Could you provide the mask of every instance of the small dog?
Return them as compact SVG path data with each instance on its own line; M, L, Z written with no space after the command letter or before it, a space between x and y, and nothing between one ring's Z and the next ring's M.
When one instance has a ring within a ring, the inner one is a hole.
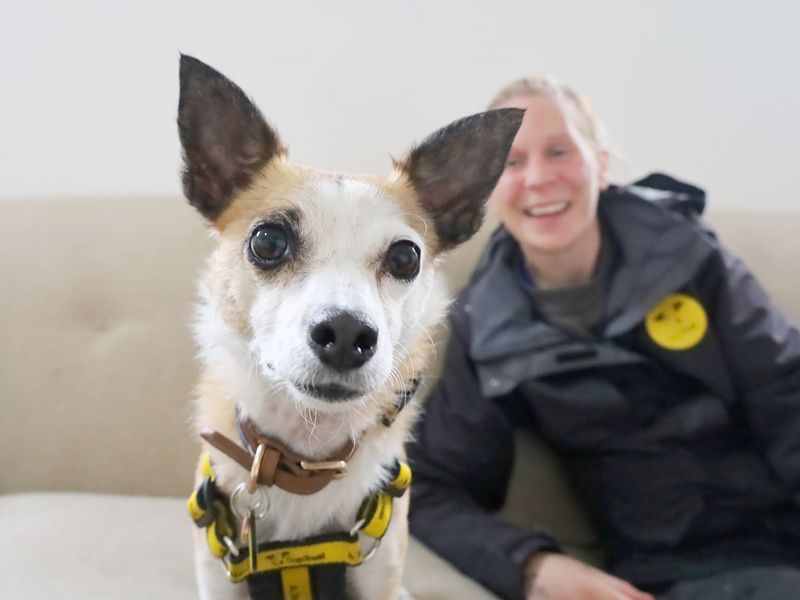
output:
M215 499L206 496L195 509L198 524L209 506L230 503L236 518L225 534L223 521L216 521L216 537L198 528L195 543L197 584L202 598L305 598L394 599L399 596L407 533L408 493L396 499L379 549L357 566L342 567L338 585L309 582L308 570L282 571L279 585L256 585L260 576L247 577L247 584L229 582L219 562L222 553L247 553L253 568L275 557L261 557L261 549L342 534L365 546L369 539L356 525L365 501L394 477L419 406L414 393L435 345L429 332L441 321L447 305L446 293L437 258L471 236L481 225L485 202L502 171L508 150L521 121L522 111L508 108L463 118L431 135L398 162L387 179L336 174L290 164L280 139L241 89L214 69L192 57L181 56L178 126L184 156L183 189L188 200L208 221L217 244L202 278L195 330L202 367L196 402L196 424L206 441L204 466L198 468L197 483L212 479ZM302 546L303 561L314 553ZM208 545L220 546L216 558Z

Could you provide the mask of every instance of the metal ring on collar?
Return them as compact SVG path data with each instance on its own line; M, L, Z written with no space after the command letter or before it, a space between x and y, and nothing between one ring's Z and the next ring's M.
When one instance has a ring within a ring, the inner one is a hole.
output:
M366 524L366 519L362 518L360 520L359 518L349 532L349 534L351 537L357 534L362 527Z

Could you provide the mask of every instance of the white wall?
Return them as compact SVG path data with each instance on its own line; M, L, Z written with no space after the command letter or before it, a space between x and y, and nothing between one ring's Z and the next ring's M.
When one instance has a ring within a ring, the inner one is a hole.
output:
M193 54L227 74L253 96L289 146L296 161L332 169L383 174L389 167L389 155L400 155L411 142L455 118L482 109L497 88L520 75L543 72L556 75L588 93L627 159L627 166L617 169L617 180L624 181L653 170L664 170L707 187L715 207L800 210L800 3L792 1L607 0L493 1L463 0L224 2L109 1L99 2L28 1L2 1L0 27L0 197L178 193L179 149L175 125L178 52Z

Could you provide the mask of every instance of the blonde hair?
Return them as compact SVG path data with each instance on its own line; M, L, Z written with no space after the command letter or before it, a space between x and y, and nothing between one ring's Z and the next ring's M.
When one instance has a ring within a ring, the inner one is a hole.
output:
M602 150L606 151L610 150L610 144L607 132L601 121L596 116L588 100L569 86L549 76L520 78L503 87L495 96L489 104L488 109L498 108L513 98L520 96L543 95L550 96L565 106L571 106L578 117L576 125L594 147L596 151Z

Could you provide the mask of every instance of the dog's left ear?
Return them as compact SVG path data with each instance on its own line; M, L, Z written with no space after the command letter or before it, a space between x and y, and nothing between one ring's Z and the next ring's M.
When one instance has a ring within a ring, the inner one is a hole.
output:
M524 111L520 109L506 108L484 112L458 120L429 136L396 166L408 176L424 209L432 217L442 250L449 249L465 241L479 229L485 212L485 203L503 171L509 150L522 121Z
M273 157L285 151L280 143L277 135L268 125L257 108L240 88L216 70L191 56L181 55L180 66L180 96L178 112L179 133L184 155L183 187L187 199L207 218L213 220L221 214L239 191L246 188L260 169Z

